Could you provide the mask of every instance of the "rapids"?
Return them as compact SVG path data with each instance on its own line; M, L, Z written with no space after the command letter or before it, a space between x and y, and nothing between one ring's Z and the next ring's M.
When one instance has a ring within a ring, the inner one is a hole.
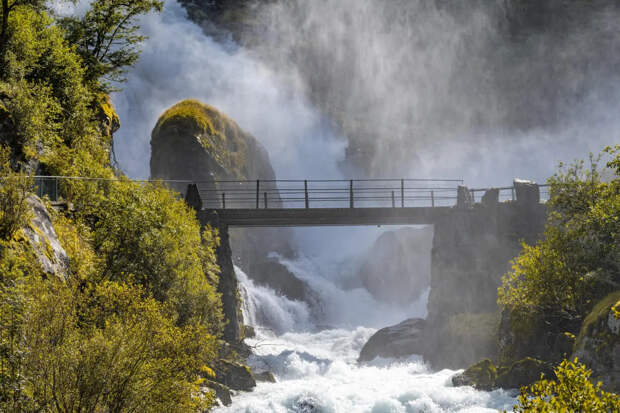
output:
M434 372L417 355L404 360L378 359L367 365L358 365L356 360L363 345L377 329L361 325L344 327L336 325L325 329L316 328L306 304L291 301L267 288L255 285L241 269L235 269L242 288L244 320L256 327L257 337L245 341L252 347L255 354L249 359L249 364L257 371L269 370L276 376L277 383L259 383L253 392L241 392L234 396L232 406L217 408L216 412L243 412L250 413L269 412L330 413L367 412L371 413L404 412L477 412L511 410L515 401L514 394L503 390L484 392L468 387L452 387L451 378L457 371L445 370ZM288 265L300 277L308 280L312 260L305 259ZM359 292L348 292L333 285L337 300L357 299ZM322 278L319 273L314 278Z

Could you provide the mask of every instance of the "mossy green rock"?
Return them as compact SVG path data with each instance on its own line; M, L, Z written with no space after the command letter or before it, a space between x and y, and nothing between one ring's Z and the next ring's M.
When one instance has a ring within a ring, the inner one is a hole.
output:
M205 380L204 386L216 392L216 396L223 405L228 406L232 403L231 391L229 387L211 380Z
M220 360L216 368L216 381L234 390L251 391L256 385L256 381L248 366L235 362L223 360Z
M620 289L608 295L597 303L584 321L580 332L575 344L575 350L573 356L592 370L592 377L594 381L601 381L605 390L616 392L620 391Z
M492 390L495 386L497 375L497 370L491 359L484 359L471 366L463 372L452 377L452 382L454 386L471 386L480 390Z
M514 388L520 388L531 384L541 379L541 374L546 379L552 379L556 377L551 364L529 357L528 357L513 363L508 367L499 368L496 386L507 389Z

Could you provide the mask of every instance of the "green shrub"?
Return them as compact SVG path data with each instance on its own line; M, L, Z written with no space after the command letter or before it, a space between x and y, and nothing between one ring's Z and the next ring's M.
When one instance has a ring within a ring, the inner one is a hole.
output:
M615 394L601 390L601 382L595 385L589 380L591 372L576 359L572 362L565 360L555 369L556 380L542 380L530 386L522 388L518 400L518 404L514 406L515 412L615 412L620 410L620 398Z

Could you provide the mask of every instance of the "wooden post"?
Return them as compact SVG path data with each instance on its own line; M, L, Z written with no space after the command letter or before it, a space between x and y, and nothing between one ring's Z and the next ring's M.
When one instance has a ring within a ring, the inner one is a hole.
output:
M259 198L260 186L260 182L258 179L256 182L256 209L260 208L259 207Z
M394 191L391 192L392 208L395 208L395 196Z
M435 207L434 192L435 191L431 191L431 201L432 207Z
M405 205L404 194L404 179L401 179L401 207L405 208L404 207Z
M307 209L309 208L309 204L308 187L308 181L306 180L304 180L304 184L305 200L305 208Z
M353 188L353 180L350 180L350 208L354 208Z
M225 193L222 193L222 209L226 209L226 202Z
M267 193L268 192L264 192L264 208L266 209L268 208Z

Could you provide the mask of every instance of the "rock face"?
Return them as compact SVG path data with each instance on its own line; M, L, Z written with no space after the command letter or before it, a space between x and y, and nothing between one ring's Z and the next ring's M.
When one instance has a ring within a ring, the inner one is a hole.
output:
M575 351L573 356L592 370L592 381L602 381L604 388L609 391L616 392L620 391L620 290L610 294L599 302L585 319L575 345Z
M425 330L426 324L425 320L417 318L413 318L404 321L399 324L381 329L374 334L362 348L358 361L363 362L370 361L377 357L395 358L424 353L425 339Z
M38 197L31 195L27 200L33 211L33 215L29 226L24 228L24 232L32 247L44 273L65 279L69 274L69 258L60 243L52 223L51 217L45 206Z
M276 178L266 150L254 137L244 131L232 120L213 107L194 100L185 100L171 107L160 117L152 133L151 144L151 175L152 179L175 180L186 180L198 182L200 189L215 189L213 181L259 179L268 181ZM224 298L224 311L229 322L225 332L226 339L235 341L240 338L241 316L233 264L239 265L251 277L260 272L254 271L254 267L269 266L269 277L258 277L257 283L267 285L294 299L302 299L305 295L306 285L277 262L269 259L268 255L272 252L287 256L292 255L291 238L288 230L272 229L236 229L229 232L227 228L220 227L221 244L217 253L221 270L220 290ZM209 198L209 192L203 192L201 203L204 208L220 208L220 200ZM170 185L184 196L188 186L186 182Z
M485 196L485 202L469 208L455 208L448 218L435 224L431 268L431 287L428 306L429 337L430 343L425 357L436 368L460 368L484 358L497 358L497 332L499 324L499 317L497 305L497 289L500 285L502 276L510 269L510 262L521 250L520 242L535 243L543 232L546 220L546 207L528 195L526 200L518 197L516 202L497 203L495 193Z
M500 285L502 276L510 269L510 262L521 250L520 241L534 243L543 232L546 220L546 207L535 201L536 197L527 192L514 202L499 203L496 190L489 191L484 198L484 203L468 206L467 194L471 192L465 188L461 190L463 200L460 206L454 207L445 219L435 223L431 259L431 277L427 319L422 331L420 323L405 323L379 331L366 345L360 358L366 360L379 355L387 356L420 353L436 368L462 368L486 358L496 359L498 355L498 334L501 320L497 303L497 289Z
M359 274L364 287L377 299L384 302L405 305L419 298L421 294L430 284L430 253L432 241L432 226L421 228L406 228L396 231L385 232L378 238L372 247L364 256L364 260L360 267Z
M250 370L247 366L237 363L228 361L220 360L217 367L216 374L216 381L231 389L235 390L250 391L256 386L256 382Z

